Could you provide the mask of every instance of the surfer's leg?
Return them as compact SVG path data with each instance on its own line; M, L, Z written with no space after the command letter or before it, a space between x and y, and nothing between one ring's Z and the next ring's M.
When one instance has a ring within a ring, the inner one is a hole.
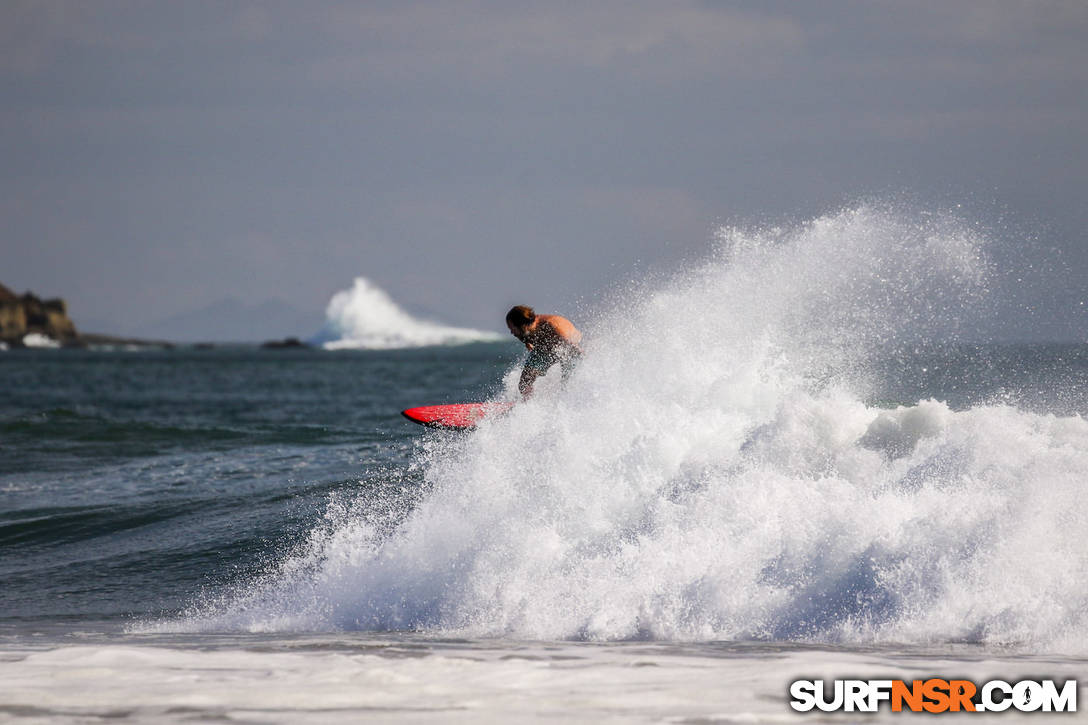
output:
M565 356L560 360L562 380L565 383L573 373L577 366L581 358L581 354L577 352L574 352Z

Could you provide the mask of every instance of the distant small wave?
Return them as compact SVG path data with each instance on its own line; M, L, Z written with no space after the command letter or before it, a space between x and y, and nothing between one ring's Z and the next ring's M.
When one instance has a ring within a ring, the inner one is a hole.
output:
M60 347L60 343L41 333L33 332L24 336L23 343L27 348L41 348L54 349Z
M476 329L455 327L416 318L399 307L386 292L364 277L357 277L352 287L334 294L325 312L327 320L324 328L315 341L327 350L352 349L391 349L454 345L503 339L499 334Z

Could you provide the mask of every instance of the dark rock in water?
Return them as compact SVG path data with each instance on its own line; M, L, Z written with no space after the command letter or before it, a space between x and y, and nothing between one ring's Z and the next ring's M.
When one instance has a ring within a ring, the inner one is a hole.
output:
M0 283L0 340L12 347L23 347L26 336L34 333L42 335L63 346L74 346L80 344L80 336L74 324L68 316L66 302L61 299L42 300L30 292L18 296Z
M268 341L262 344L260 348L267 349L306 349L310 347L308 344L301 342L297 337L289 337L279 341Z
M70 345L66 344L65 347L87 347L91 346L102 347L131 347L171 349L175 348L175 343L161 340L149 340L140 338L122 337L91 333L81 334L76 342Z
M17 295L4 285L0 284L0 343L9 348L20 348L32 346L75 348L86 348L92 346L174 348L174 343L158 340L149 340L98 334L80 334L69 316L66 302L59 298L43 300L30 292L21 296Z

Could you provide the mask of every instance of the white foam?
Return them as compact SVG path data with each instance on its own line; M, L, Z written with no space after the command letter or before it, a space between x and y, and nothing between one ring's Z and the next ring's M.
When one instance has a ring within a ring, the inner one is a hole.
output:
M415 318L399 307L386 292L365 278L357 277L350 289L336 293L330 301L326 311L326 327L322 334L324 349L390 349L462 344L503 339L499 334L474 329L455 327Z
M786 230L723 230L716 258L666 285L642 290L586 328L585 359L566 389L545 391L465 438L430 437L424 447L429 494L392 536L380 536L375 502L336 501L307 544L232 599L204 603L192 617L167 629L412 629L487 636L557 639L807 639L842 642L921 642L965 640L1049 649L1088 650L1088 508L1082 504L1088 465L1088 422L991 405L959 412L934 399L888 411L865 405L867 356L892 342L944 337L956 330L960 311L984 297L986 276L984 239L951 219L916 219L864 206Z
M60 343L46 335L36 332L29 333L24 336L22 341L25 346L29 348L38 348L55 349L60 347Z
M348 639L325 636L277 640L259 637L227 645L206 641L178 646L162 641L91 641L86 644L52 646L46 642L0 647L0 700L13 721L50 722L93 722L122 719L140 723L245 722L312 723L404 722L630 723L635 722L806 723L814 720L789 708L789 682L798 679L857 677L892 680L911 672L984 681L1050 678L1063 682L1083 672L1083 661L908 652L853 652L774 648L683 647L650 644L602 645L460 642L430 642L416 638ZM865 715L864 722L900 722L903 716L884 706L881 712ZM1006 722L1017 718L1004 713L989 719L983 714L972 722ZM1030 722L1050 722L1048 714L1035 713ZM1053 714L1054 722L1070 722L1069 714Z

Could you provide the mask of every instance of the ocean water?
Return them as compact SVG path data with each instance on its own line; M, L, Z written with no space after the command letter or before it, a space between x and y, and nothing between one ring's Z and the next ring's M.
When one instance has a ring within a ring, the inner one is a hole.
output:
M989 300L988 240L967 223L937 214L918 217L862 206L785 229L722 229L708 256L671 278L628 285L593 309L569 311L586 333L584 362L566 386L546 375L531 399L469 433L432 432L401 419L400 409L427 403L514 398L521 351L514 340L404 349L22 350L0 352L0 722L328 722L387 721L770 722L819 720L789 709L788 684L796 678L1081 678L1088 662L1088 344L969 343L972 318ZM348 348L368 338L354 315Z

